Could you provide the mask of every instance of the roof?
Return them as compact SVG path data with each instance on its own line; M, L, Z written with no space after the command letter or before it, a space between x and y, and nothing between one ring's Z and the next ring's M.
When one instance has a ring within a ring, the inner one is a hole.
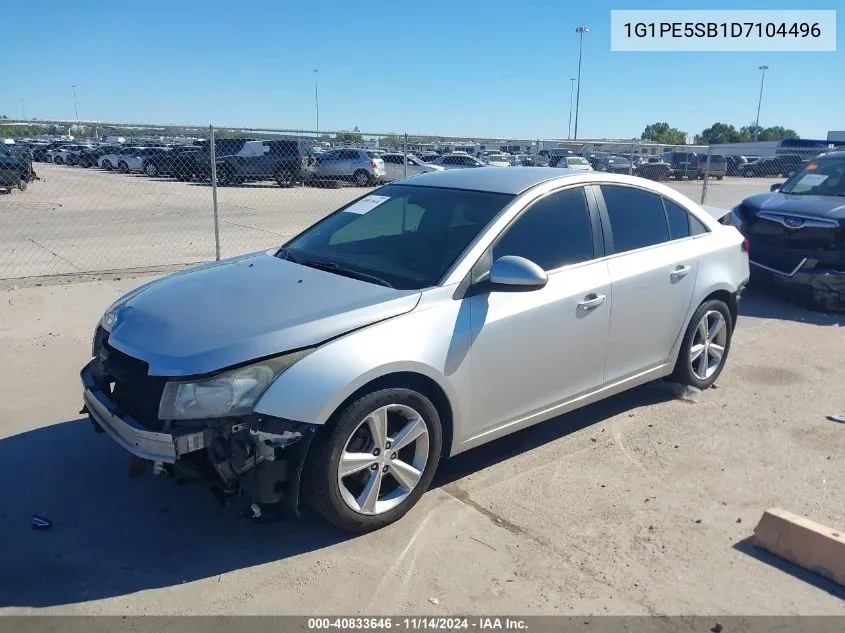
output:
M481 167L440 171L426 173L403 180L395 185L411 185L474 190L517 195L536 185L555 179L563 179L575 176L583 176L583 172L558 168L530 167Z

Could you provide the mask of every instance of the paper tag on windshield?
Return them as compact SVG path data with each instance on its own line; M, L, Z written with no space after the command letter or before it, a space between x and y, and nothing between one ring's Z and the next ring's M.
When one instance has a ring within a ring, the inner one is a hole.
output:
M801 185L810 187L814 187L819 185L823 183L828 177L827 175L815 174L805 174L796 184L796 186Z
M345 212L360 214L364 214L388 200L390 196L369 195L343 210Z

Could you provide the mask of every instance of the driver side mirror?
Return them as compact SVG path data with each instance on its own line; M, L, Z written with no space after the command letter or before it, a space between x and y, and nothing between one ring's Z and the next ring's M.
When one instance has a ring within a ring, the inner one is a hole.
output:
M493 291L520 292L542 289L547 283L548 277L545 271L535 263L523 257L509 255L501 257L494 261L491 267L488 280Z
M783 184L784 183L775 183L770 186L770 192L775 192L780 190Z

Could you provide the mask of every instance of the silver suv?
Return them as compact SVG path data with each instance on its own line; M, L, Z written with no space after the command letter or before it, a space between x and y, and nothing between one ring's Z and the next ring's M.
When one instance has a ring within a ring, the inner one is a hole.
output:
M317 155L313 178L324 180L350 180L359 186L369 186L386 179L386 173L384 161L373 152L364 149L354 148L338 148Z

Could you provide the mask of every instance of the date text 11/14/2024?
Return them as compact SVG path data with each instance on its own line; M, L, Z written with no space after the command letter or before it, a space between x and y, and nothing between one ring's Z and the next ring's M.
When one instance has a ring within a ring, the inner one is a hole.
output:
M308 618L307 625L308 630L375 630L420 631L430 630L449 631L474 630L497 630L528 631L527 623L523 619L510 617L426 617L420 616L395 618L387 617L364 617Z

